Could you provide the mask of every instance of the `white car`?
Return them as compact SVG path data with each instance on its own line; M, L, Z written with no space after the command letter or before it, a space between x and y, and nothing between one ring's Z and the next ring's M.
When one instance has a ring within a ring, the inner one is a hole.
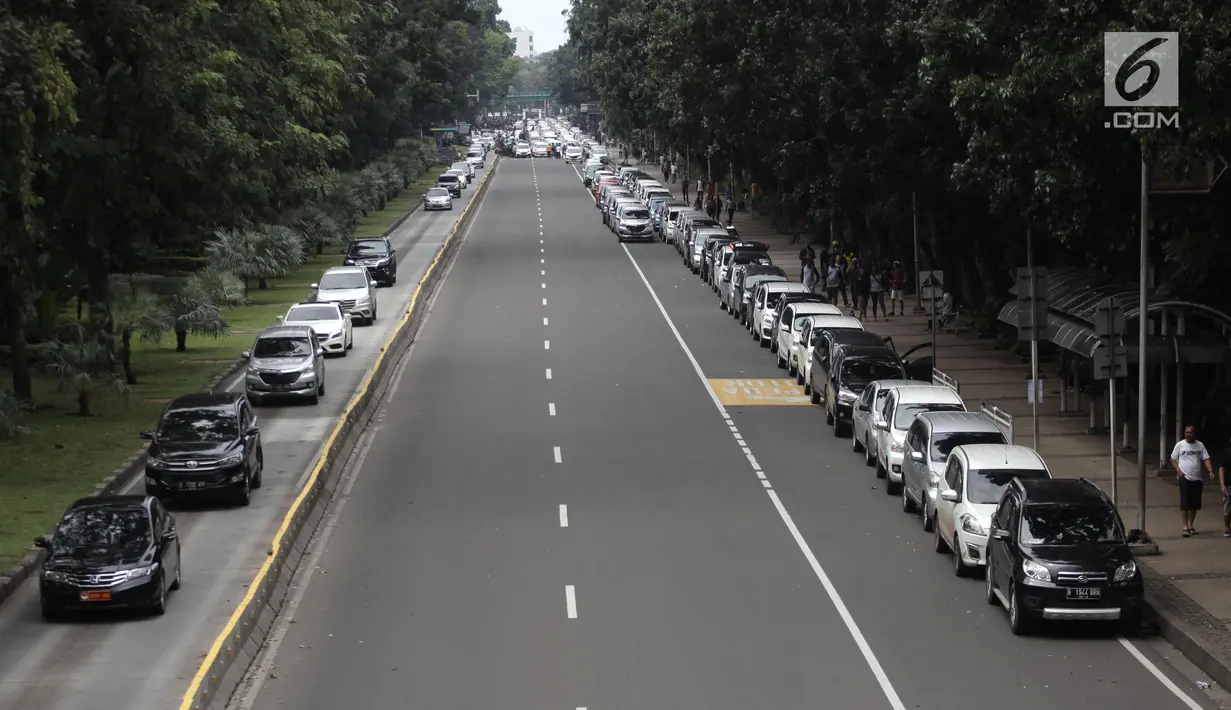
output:
M465 171L469 180L473 180L475 176L475 164L469 161L459 161L454 163L450 166L450 170L460 170Z
M517 142L514 147L514 156L518 158L527 158L531 157L532 153L530 145L524 142Z
M787 293L803 293L809 291L803 284L796 282L776 282L761 285L754 296L748 325L753 338L763 347L767 347L772 336L772 326L777 315L777 311L782 294Z
M830 304L810 302L790 303L778 319L778 328L775 334L778 368L787 369L790 374L795 374L798 363L797 357L803 322L806 316L825 315L842 316L841 308Z
M1053 478L1050 470L1037 452L1025 446L988 444L975 444L955 447L948 456L934 522L935 552L953 552L955 574L963 577L969 567L986 566L986 548L992 518L1004 489L1014 478Z
M532 143L531 149L534 158L544 158L548 157L548 144L545 142L540 141Z
M917 414L930 411L967 411L964 402L958 393L946 386L918 383L910 386L894 388L887 397L882 411L874 426L877 431L877 477L886 479L886 493L890 495L900 494L902 482L902 461L904 453L906 433L913 423Z
M353 348L353 325L348 313L344 312L340 304L336 302L304 302L292 306L285 315L277 318L278 325L299 326L307 326L312 328L321 347L328 353L346 356L348 351Z
M485 151L481 148L471 148L468 154L466 161L471 167L470 176L473 177L475 168L481 169L485 167Z
M813 359L813 352L824 330L846 329L865 330L863 323L858 318L842 315L818 315L807 317L801 331L799 340L795 347L795 353L797 384L803 385L811 382L811 370ZM810 394L812 389L809 383L806 392Z
M470 183L470 178L467 171L459 169L450 169L443 174L448 175L453 175L457 177L463 189L468 187Z
M575 145L569 145L564 152L564 158L567 163L579 163L582 161L583 157L582 151L580 147Z
M354 266L343 266L326 269L319 282L311 285L313 300L323 302L339 302L344 310L349 312L352 318L357 318L367 325L371 325L378 316L377 283L366 267Z
M852 449L857 453L864 453L864 464L870 467L876 464L876 456L877 430L874 425L890 391L895 388L923 384L913 380L881 380L870 383L864 390L852 411Z

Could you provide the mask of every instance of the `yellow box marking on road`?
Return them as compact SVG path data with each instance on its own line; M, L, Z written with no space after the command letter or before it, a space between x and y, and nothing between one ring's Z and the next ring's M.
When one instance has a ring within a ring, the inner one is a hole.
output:
M709 379L708 383L724 406L757 406L810 405L810 397L804 394L803 387L788 379Z

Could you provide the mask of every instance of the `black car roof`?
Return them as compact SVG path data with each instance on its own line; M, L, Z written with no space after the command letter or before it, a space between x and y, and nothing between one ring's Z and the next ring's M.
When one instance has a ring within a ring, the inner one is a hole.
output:
M379 242L383 243L387 241L387 238L383 237L364 237L360 238L355 238L351 239L350 244L353 245L358 243L369 242Z
M886 346L883 337L873 332L851 328L825 329L819 329L828 333L832 343L837 345L866 346Z
M843 359L861 359L886 358L896 363L900 363L899 357L893 350L884 345L873 345L851 344L841 346L841 352Z
M149 497L144 495L113 495L109 496L98 496L78 499L69 506L69 510L92 509L135 509L144 508Z
M1015 479L1025 493L1025 504L1107 505L1108 501L1100 489L1092 483L1084 479Z
M176 398L167 405L167 410L213 408L223 408L234 404L242 395L234 392L224 392L206 393L202 392L184 395Z

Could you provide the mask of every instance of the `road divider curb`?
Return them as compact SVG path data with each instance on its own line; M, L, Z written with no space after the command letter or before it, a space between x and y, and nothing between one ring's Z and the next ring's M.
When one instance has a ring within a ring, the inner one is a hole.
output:
M433 294L463 241L463 237L501 160L496 156L442 245L412 295L401 320L381 348L376 361L341 414L338 423L329 434L305 484L292 503L267 550L266 559L246 588L246 593L203 658L182 699L179 710L222 710L265 644L284 602L293 576L308 553L310 542L338 485L338 477L367 426L381 406L399 362L414 341Z
M26 580L35 577L47 554L44 548L32 546L17 564L0 573L0 607L13 596ZM115 469L83 497L94 497L112 495L126 488L144 472L147 444L139 449L123 464ZM203 390L212 394L244 366L246 361L238 355L234 361L218 370ZM423 206L423 201L421 197L414 206L391 224L381 235L387 236L397 229ZM46 532L49 536L54 533L54 526ZM463 215L459 217L459 223L466 213L463 209Z

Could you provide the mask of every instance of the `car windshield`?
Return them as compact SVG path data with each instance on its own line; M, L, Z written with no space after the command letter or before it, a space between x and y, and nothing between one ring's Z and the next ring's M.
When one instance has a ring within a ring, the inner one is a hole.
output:
M310 343L306 338L298 337L278 337L263 337L258 339L253 351L253 358L301 358L311 355Z
M384 241L364 241L362 242L355 242L351 244L349 252L351 256L359 256L363 257L370 256L383 256L388 254L388 249Z
M839 380L844 388L853 391L861 391L870 383L877 380L903 378L905 374L901 366L894 362L873 358L845 358L842 364Z
M1049 478L1049 474L1042 470L1016 469L983 469L970 471L967 477L967 492L965 497L967 502L973 504L997 504L1005 487L1015 478L1028 479Z
M1028 546L1065 546L1106 543L1124 543L1124 538L1116 514L1109 506L1076 505L1070 504L1034 504L1023 508L1020 534L1021 544Z
M898 404L893 427L898 430L906 430L917 415L924 412L943 411L966 411L962 405L953 403L914 403L910 404ZM901 379L896 376L892 379Z
M144 509L129 508L85 507L68 511L58 525L54 537L54 545L67 548L96 547L142 548L152 543L152 530L150 521Z
M522 142L516 144L516 147L520 149L528 149L529 147L530 146L526 143Z
M291 322L335 321L341 319L340 314L336 307L321 305L314 305L310 306L298 306L291 309L284 320Z
M988 432L964 432L938 433L933 435L930 449L932 462L944 463L954 447L978 444L1008 444L1003 434L999 432Z
M428 197L449 197L449 191L444 188L434 188L429 189L426 193Z
M460 181L459 180L457 175L451 175L446 173L439 176L437 182L437 183L442 184L456 183Z
M232 409L219 407L176 409L165 413L156 435L160 442L179 443L214 442L232 441L238 438L238 420Z
M346 272L332 272L324 274L319 283L320 289L325 290L352 289L359 289L366 288L367 284L367 280L363 273L355 271L348 271Z
M648 211L644 209L630 209L624 211L624 216L629 219L648 219L649 215Z

